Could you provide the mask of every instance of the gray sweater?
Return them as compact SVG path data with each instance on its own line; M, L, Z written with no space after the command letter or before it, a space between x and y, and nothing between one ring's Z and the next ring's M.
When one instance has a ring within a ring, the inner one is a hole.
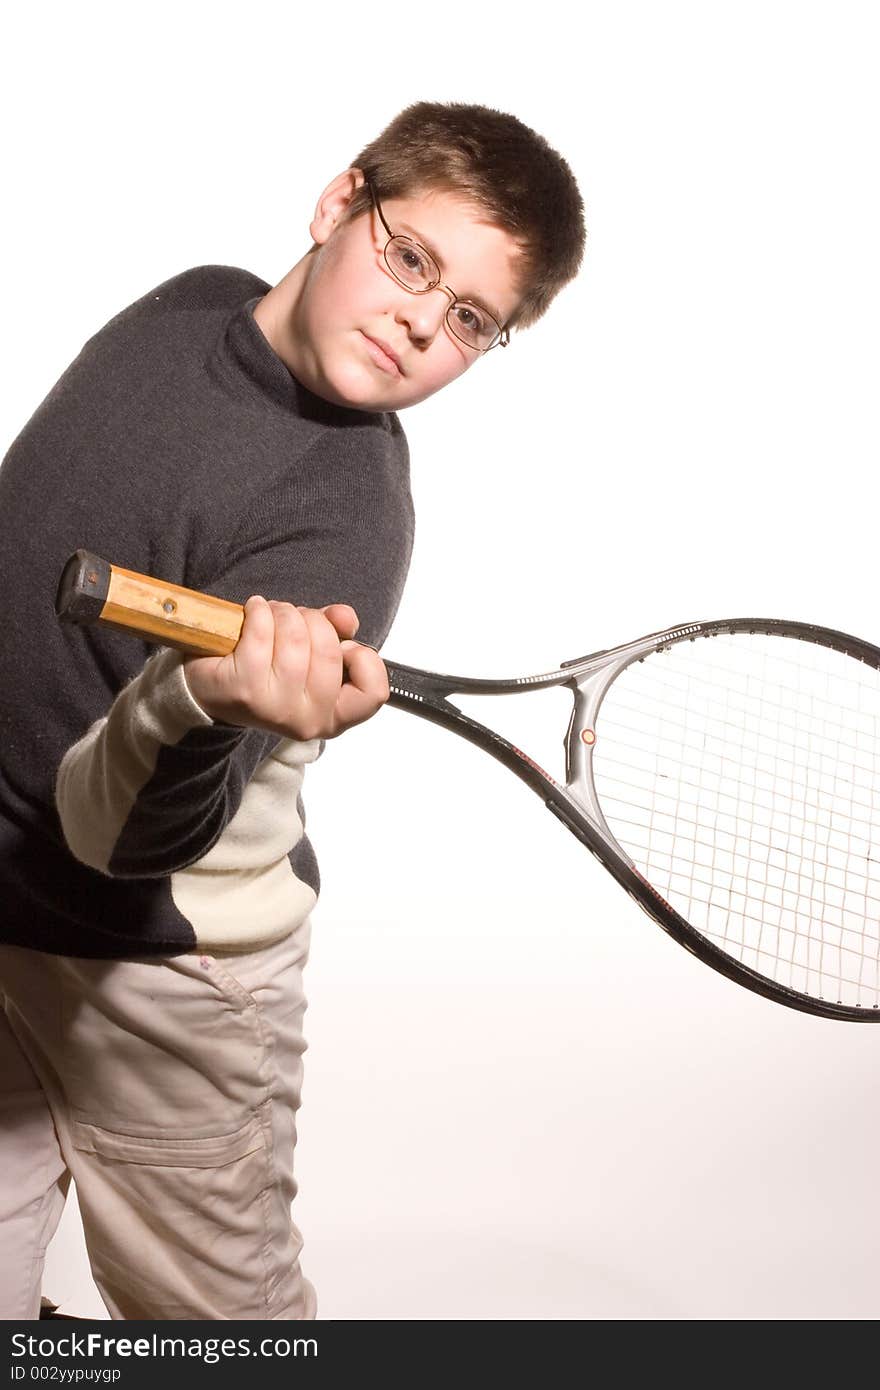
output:
M12 445L0 471L0 583L5 605L0 658L0 941L44 951L89 957L123 958L217 948L247 950L268 944L292 931L315 905L318 871L305 831L300 789L305 766L320 753L319 745L212 722L187 692L180 654L110 630L63 625L54 615L55 591L66 558L80 546L126 568L243 603L252 592L309 606L346 601L359 612L361 638L380 647L398 607L411 553L413 528L406 441L396 416L339 408L316 397L295 380L263 336L251 311L270 286L243 270L217 266L192 269L151 290L89 340Z

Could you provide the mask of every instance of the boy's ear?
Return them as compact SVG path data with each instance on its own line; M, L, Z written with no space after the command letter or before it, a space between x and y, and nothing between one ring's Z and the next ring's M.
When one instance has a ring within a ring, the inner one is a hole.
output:
M315 244L323 244L342 219L355 194L365 181L363 170L350 168L335 177L321 195L317 204L314 217L310 225L310 233Z

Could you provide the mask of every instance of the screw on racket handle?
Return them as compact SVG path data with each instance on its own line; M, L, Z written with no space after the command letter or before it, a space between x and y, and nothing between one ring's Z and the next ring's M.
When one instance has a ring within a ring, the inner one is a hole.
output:
M237 646L245 613L241 605L115 566L85 550L77 550L66 563L60 581L55 604L56 615L63 620L86 625L96 623L140 636L145 640L197 655L226 655Z

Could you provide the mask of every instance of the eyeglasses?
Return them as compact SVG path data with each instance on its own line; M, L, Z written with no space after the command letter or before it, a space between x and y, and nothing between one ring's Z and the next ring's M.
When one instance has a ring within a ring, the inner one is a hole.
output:
M439 269L434 259L426 249L409 236L393 234L385 219L375 191L369 179L365 179L375 208L389 239L383 250L384 261L392 277L407 290L416 294L423 294L439 288L450 297L451 302L446 314L446 323L453 335L472 349L484 353L499 345L508 346L509 330L501 326L485 308L468 300L458 300L450 287L441 283Z

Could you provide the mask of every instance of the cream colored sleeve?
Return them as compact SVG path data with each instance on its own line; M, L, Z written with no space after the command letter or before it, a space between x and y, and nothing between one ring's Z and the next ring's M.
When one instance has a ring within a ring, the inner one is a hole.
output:
M203 711L187 688L182 654L163 647L147 661L142 671L120 692L106 716L96 721L62 758L56 780L56 803L67 844L77 859L109 876L148 876L168 874L201 858L214 845L237 810L248 781L258 764L283 741L288 763L303 765L317 758L320 740L296 743L272 735L216 723Z

